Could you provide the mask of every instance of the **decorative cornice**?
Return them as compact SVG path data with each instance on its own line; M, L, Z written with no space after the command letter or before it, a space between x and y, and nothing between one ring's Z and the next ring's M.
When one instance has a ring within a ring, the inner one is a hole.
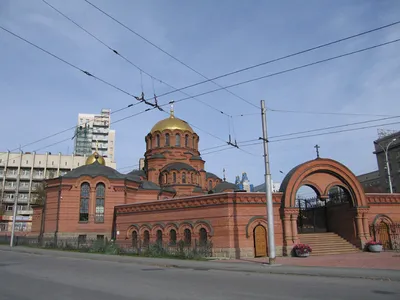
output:
M196 196L188 198L176 199L172 199L150 202L146 203L130 204L117 206L115 207L117 214L122 214L140 212L150 212L168 210L195 208L207 206L213 206L224 205L228 204L229 198L226 194L223 196L216 197L206 196Z
M126 190L126 186L113 186L113 190L117 192L124 192Z
M389 204L387 203L394 204L400 204L400 194L396 194L376 193L372 194L366 194L366 196L368 204Z
M117 214L122 214L140 212L150 212L168 210L185 209L202 207L207 206L214 206L231 204L242 205L258 205L266 203L264 195L257 193L222 193L218 194L202 195L188 197L154 201L152 202L132 204L127 204L116 206L116 210ZM279 193L273 195L274 205L279 206L280 204L281 194ZM298 214L298 208L296 212Z
M68 191L72 189L73 185L62 185L61 188L62 191Z

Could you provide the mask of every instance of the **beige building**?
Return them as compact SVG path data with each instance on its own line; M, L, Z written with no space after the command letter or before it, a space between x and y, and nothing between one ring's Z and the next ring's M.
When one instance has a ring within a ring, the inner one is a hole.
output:
M110 130L111 118L110 116L111 112L109 109L102 109L101 114L88 114L80 113L78 116L78 124L75 135L74 153L77 155L90 155L96 150L100 155L113 161L115 160L115 130Z
M32 214L30 204L33 199L35 189L42 180L60 176L62 176L69 171L85 164L88 156L83 156L55 154L48 153L40 154L27 152L23 153L0 152L0 206L4 212L3 221L4 217L12 214L14 202L17 197L18 201L18 216L28 216ZM117 165L109 158L105 158L106 165L115 169Z

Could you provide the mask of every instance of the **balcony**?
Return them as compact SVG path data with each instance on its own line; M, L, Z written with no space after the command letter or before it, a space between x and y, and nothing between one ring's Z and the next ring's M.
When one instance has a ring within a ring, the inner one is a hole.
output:
M8 198L4 198L3 201L3 203L13 203L16 201L14 199Z
M11 173L6 173L6 178L17 178L17 173L13 173L9 172Z
M5 191L15 191L16 190L16 186L5 185L4 188Z
M27 173L21 173L20 175L20 179L28 179L29 180L31 176L30 177L30 173L26 174Z
M33 210L29 210L25 209L26 210L18 210L17 214L18 213L20 215L31 215L33 214Z

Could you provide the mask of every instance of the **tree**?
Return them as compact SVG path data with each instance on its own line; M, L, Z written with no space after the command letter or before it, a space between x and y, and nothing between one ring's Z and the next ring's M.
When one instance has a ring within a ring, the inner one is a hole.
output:
M45 202L46 198L46 193L47 193L46 189L46 185L45 182L42 182L38 184L33 191L34 192L33 196L33 200L31 203L31 204L36 205L43 206Z

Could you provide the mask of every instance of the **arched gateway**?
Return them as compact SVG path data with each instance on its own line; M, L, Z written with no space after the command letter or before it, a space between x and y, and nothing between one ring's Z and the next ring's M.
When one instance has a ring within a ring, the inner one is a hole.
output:
M288 254L293 245L300 242L299 234L305 235L310 232L315 233L328 232L335 233L357 247L361 247L369 238L369 228L367 214L369 209L364 191L356 176L346 167L342 164L336 161L329 159L318 158L299 165L294 168L287 174L282 183L280 190L283 194L281 205L281 216L283 221L284 237L284 253ZM310 186L316 193L318 198L311 202L301 202L296 197L296 193L303 186ZM335 191L341 191L341 194L335 194Z

